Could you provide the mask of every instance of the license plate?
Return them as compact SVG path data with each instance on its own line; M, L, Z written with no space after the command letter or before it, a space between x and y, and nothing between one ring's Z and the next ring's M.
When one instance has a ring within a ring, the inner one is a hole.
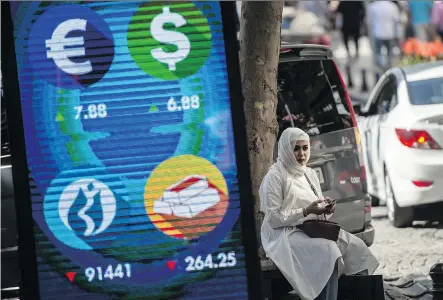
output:
M313 169L317 174L320 184L323 184L325 182L324 177L322 171L322 169L320 168L313 168Z

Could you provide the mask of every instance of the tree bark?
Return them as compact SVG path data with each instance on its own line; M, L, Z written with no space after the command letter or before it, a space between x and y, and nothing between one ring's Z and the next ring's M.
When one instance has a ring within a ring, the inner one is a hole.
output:
M246 122L253 193L256 201L256 213L260 208L258 191L262 180L273 162L273 155L278 129L276 117L277 99L277 76L280 48L280 41L283 5L283 1L243 1L241 9L240 34L240 64Z

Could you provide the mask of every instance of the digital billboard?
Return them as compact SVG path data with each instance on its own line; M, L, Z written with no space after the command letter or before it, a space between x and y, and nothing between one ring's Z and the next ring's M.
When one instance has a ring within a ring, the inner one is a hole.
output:
M217 2L61 2L29 1L9 4L12 19L20 100L32 212L33 239L35 244L37 284L40 299L172 299L248 299L248 281L242 225L242 215L236 146L225 34L221 5Z

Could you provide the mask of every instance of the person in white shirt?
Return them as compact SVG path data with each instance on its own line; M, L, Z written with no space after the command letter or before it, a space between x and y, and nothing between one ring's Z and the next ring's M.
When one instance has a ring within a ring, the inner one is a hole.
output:
M259 191L260 203L260 209L264 214L264 220L261 229L261 241L266 254L276 265L294 289L295 293L303 300L338 300L338 280L341 275L349 276L360 275L372 275L379 265L378 261L363 241L354 235L340 228L339 236L337 241L321 238L312 238L296 226L307 220L328 220L335 211L335 201L323 196L319 180L316 171L306 166L310 158L311 148L309 135L301 129L291 127L284 130L279 139L277 161L271 167L261 183Z
M398 42L399 34L400 11L397 5L391 1L373 1L369 6L368 19L374 42L374 49L376 57L376 63L378 67L389 69L392 65L392 49L395 42ZM384 46L387 51L387 64L383 65L382 60L383 62L382 49Z

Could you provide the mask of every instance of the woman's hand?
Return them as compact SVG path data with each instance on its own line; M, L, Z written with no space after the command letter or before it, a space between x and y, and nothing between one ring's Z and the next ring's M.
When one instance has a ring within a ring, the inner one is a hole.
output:
M317 200L313 202L308 206L306 208L306 215L312 214L321 215L329 212L330 207L326 207L320 206L318 205L324 202L323 200Z

